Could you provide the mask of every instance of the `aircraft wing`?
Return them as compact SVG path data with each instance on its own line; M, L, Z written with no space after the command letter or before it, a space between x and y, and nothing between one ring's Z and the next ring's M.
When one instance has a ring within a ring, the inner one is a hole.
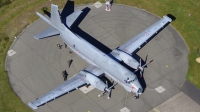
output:
M76 89L77 89L81 86L85 85L88 82L85 80L85 76L83 74L79 73L78 74L66 81L62 84L58 86L54 89L44 95L32 102L29 102L29 106L34 109L36 109L40 106L44 104L61 96L68 93L73 90Z
M40 106L49 102L50 101L55 99L61 96L70 92L71 91L78 89L78 88L83 86L84 85L89 83L86 79L84 74L81 73L83 72L79 72L79 73L63 83L52 90L39 98L32 102L29 102L29 106L34 109L36 109ZM89 66L82 71L85 71L90 72L92 74L97 76L97 77L103 74L104 72L99 68L95 66L91 65Z
M124 44L117 48L117 49L127 53L127 54L131 54L136 51L140 49L143 46L151 39L160 31L167 25L171 22L172 22L172 19L171 18L167 16L163 16L163 18L159 20L159 21L155 23L151 26L133 38Z
M105 71L101 70L102 69L98 67L93 65L89 65L88 67L84 69L84 70L89 72L98 77L104 74L104 72Z
M68 27L71 27L75 21L76 21L79 16L83 11L79 10L77 10L71 14L70 15L66 17L66 23Z

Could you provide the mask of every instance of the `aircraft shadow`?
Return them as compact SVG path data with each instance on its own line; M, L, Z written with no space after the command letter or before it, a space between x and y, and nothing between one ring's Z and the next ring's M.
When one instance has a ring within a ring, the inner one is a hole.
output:
M106 46L91 36L78 27L79 25L85 17L87 15L91 9L87 7L82 10L83 12L78 18L71 28L72 31L77 34L81 37L87 41L91 44L98 48L99 49L106 54L110 53L111 51L111 49L110 49Z
M63 7L61 14L60 12L61 20L65 20L65 18L74 12L74 1L70 1L68 0L65 5L64 8ZM51 17L51 13L49 11L45 10L43 10L44 14L45 14L50 18Z
M135 72L136 76L137 76L138 80L143 88L143 92L144 92L146 88L146 84L145 80L143 76L145 72L145 68L149 67L147 65L146 67L145 65L144 70L142 74L142 78L140 72L140 71ZM140 57L141 59L141 65L143 65L147 63L148 55L146 56L145 60L141 58L141 57L136 54L132 54L132 57L138 61L139 63L140 61Z
M70 1L68 0L65 5L60 15L63 20L65 18L74 12L74 1Z

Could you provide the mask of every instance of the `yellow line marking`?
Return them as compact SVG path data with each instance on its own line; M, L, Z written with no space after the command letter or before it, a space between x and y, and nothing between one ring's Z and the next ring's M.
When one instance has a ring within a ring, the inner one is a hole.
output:
M152 109L156 112L160 112L155 108Z

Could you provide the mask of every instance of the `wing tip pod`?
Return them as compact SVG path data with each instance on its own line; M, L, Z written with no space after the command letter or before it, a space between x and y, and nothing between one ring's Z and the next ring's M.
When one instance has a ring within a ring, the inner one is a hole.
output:
M176 18L176 17L170 14L165 15L167 16L162 16L165 18L170 22L174 21Z
M36 106L31 102L28 103L28 105L33 109L35 110L39 107Z

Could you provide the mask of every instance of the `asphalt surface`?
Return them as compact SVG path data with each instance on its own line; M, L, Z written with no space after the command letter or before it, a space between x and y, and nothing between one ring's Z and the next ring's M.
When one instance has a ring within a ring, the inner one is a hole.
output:
M95 89L86 94L85 94L79 90L74 91L50 102L45 105L38 108L37 112L113 112L117 112L124 107L126 107L132 112L140 112L153 111L152 109L166 101L175 95L180 94L181 91L185 92L190 96L190 92L186 92L192 85L188 86L184 84L188 69L188 61L187 57L189 52L187 47L184 41L178 32L170 25L169 25L139 51L137 53L144 61L147 56L147 61L154 60L144 71L144 84L146 88L144 92L138 100L134 99L134 95L130 93L128 95L124 88L118 85L112 91L111 99L107 100L106 95L102 97L96 97L100 92L99 90ZM40 40L35 39L32 37L50 26L42 20L39 19L24 30L15 40L10 49L14 50L16 54L7 57L6 62L6 69L8 72L10 83L14 91L26 105L31 101L32 101L64 82L62 73L65 69L68 73L68 78L70 78L81 70L89 65L82 59L73 53L72 54L68 48L65 48L64 44L60 37L56 36ZM160 19L160 18L144 10L128 6L113 4L111 12L106 12L104 3L98 9L92 4L86 5L76 6L75 9L84 9L84 13L75 25L78 25L79 28L75 27L72 28L74 32L87 39L93 44L105 52L107 52L121 45L138 34L151 25ZM162 86L165 90L161 94L154 89ZM73 61L69 68L68 61L72 59ZM58 48L57 44L63 45L61 50ZM199 104L199 99L195 101ZM196 104L192 99L191 102ZM75 10L72 7L71 11ZM101 45L102 42L105 46ZM185 88L181 89L184 85Z

